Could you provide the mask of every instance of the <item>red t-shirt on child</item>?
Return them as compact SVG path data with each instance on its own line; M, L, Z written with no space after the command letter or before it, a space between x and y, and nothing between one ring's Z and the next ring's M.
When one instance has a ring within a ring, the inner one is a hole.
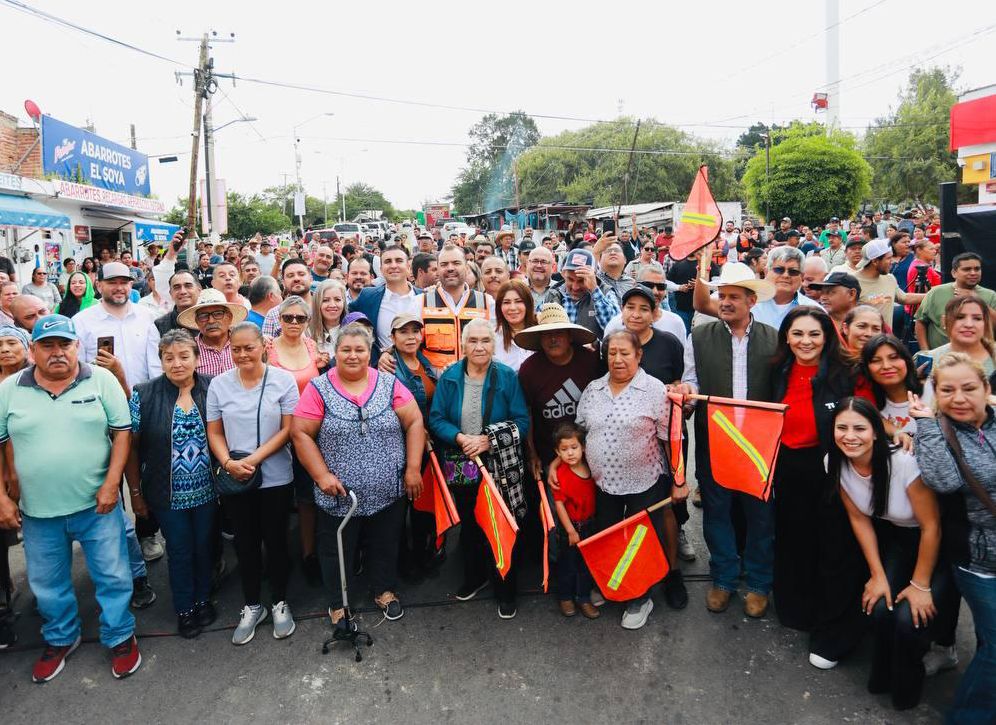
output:
M568 515L572 522L580 523L591 519L595 513L595 483L592 477L583 478L574 473L568 465L562 462L557 467L557 476L560 488L553 491L554 500L564 503Z

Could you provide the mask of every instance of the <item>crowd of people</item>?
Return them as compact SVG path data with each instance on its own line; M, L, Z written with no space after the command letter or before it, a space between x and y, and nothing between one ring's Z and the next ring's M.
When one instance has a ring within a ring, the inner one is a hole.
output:
M95 587L102 643L112 651L113 676L125 678L141 666L133 613L157 600L145 566L165 554L179 635L195 638L219 616L210 598L224 568L224 540L233 538L244 603L231 640L245 646L269 617L276 639L292 636L290 515L296 513L303 574L325 590L332 624L347 616L339 573L342 561L350 586L361 571L386 620L404 616L400 579L441 566L446 559L432 515L416 509L428 449L434 450L459 515L460 601L493 587L500 619L515 618L523 570L541 551L539 486L548 486L558 523L553 592L561 615L598 618L605 601L578 551L577 542L667 498L672 505L652 510L651 521L669 565L658 594L672 611L689 605L680 566L698 555L688 536L689 504L700 507L711 580L703 605L720 616L743 591L742 609L749 618L764 618L771 603L781 625L807 633L810 664L833 669L868 635L874 641L868 691L888 694L898 710L919 704L927 675L957 666L956 631L962 599L971 611L977 642L950 709L952 722L991 722L996 712L996 430L990 397L996 364L996 293L981 286L982 259L968 252L950 260L952 282L941 283L935 215L913 211L896 220L887 212L810 228L785 219L768 232L746 219L727 222L717 241L683 260L670 257L672 229L619 228L618 235L580 223L558 232L505 229L443 238L439 228L399 227L392 240L344 243L310 234L286 245L262 236L217 248L202 243L186 263L177 253L183 241L147 247L141 260L108 252L51 284L40 269L20 291L10 280L0 285L0 474L0 528L23 531L28 580L43 621L44 651L32 670L36 683L56 677L81 638L71 574L72 543L80 543ZM713 476L704 400L699 395L787 405L770 501L728 489ZM504 576L473 513L485 465L521 529ZM673 476L667 440L674 415L695 443L694 487ZM621 627L644 628L655 605L652 590L624 604ZM0 647L17 641L10 616L0 618ZM349 511L348 490L360 502L338 545L336 533ZM10 569L0 582L9 609Z

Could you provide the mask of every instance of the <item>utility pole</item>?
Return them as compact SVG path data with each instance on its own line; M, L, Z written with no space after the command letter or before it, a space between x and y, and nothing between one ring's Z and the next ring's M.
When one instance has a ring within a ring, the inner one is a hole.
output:
M131 124L130 127L131 147L133 150L137 150L136 128L135 124Z
M204 122L205 183L205 204L207 219L202 221L202 226L208 234L212 245L217 244L220 240L220 235L216 229L214 221L214 193L217 188L214 176L215 172L214 153L214 141L211 91L209 87L205 99ZM213 70L213 58L208 59L208 74Z
M340 221L345 221L345 200L344 196L340 190L340 178L337 174L336 181L336 185L337 195L341 201L341 216Z
M840 0L825 0L825 18L827 30L825 43L827 94L826 123L828 130L839 126L841 106L840 91L840 51L839 32L840 28L839 13Z
M204 95L204 87L208 69L208 37L205 32L201 41L198 67L194 72L194 92L195 96L194 115L194 129L192 135L192 144L188 201L188 211L186 229L189 236L196 236L196 213L198 157L200 144L202 113L202 107Z

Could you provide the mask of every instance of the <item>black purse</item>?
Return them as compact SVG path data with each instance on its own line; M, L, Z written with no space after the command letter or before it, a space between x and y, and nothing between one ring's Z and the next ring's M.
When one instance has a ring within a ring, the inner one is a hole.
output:
M222 465L218 465L215 469L214 479L216 491L220 496L229 496L242 494L259 488L262 481L262 463L246 481L240 481L227 472ZM261 407L268 374L268 365L264 373L257 409L256 421L257 437L257 450L260 445L260 425ZM250 452L235 450L229 450L230 459L239 460L249 456Z

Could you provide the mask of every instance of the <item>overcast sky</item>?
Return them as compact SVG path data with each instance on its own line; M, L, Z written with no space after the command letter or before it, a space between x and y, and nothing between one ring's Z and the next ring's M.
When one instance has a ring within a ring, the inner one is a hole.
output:
M189 38L208 30L236 34L236 43L217 43L213 51L217 71L356 94L499 111L521 109L534 114L609 119L623 113L687 126L688 132L732 142L751 122L814 118L809 99L825 82L825 12L823 2L707 0L685 3L653 3L619 0L610 3L468 2L368 3L268 3L265 10L243 2L203 1L135 2L24 0L36 8L192 66L196 64L197 44L176 41L176 29ZM398 208L416 207L447 194L464 159L467 131L482 113L408 105L224 81L215 97L215 127L243 114L260 120L228 126L217 135L216 163L230 190L251 193L295 177L291 128L323 112L300 129L303 183L311 196L334 195L336 176L377 186ZM30 97L47 113L76 126L91 120L99 134L127 145L130 123L137 125L138 149L150 154L181 153L179 164L151 164L152 192L171 203L187 191L193 106L191 79L178 86L173 72L185 69L43 21L0 2L5 56L0 108L28 122L22 103ZM842 125L860 127L889 110L914 63L960 65L963 89L996 83L991 54L996 28L996 4L970 0L840 0ZM584 122L537 118L544 135L580 127ZM389 143L411 141L453 145Z

